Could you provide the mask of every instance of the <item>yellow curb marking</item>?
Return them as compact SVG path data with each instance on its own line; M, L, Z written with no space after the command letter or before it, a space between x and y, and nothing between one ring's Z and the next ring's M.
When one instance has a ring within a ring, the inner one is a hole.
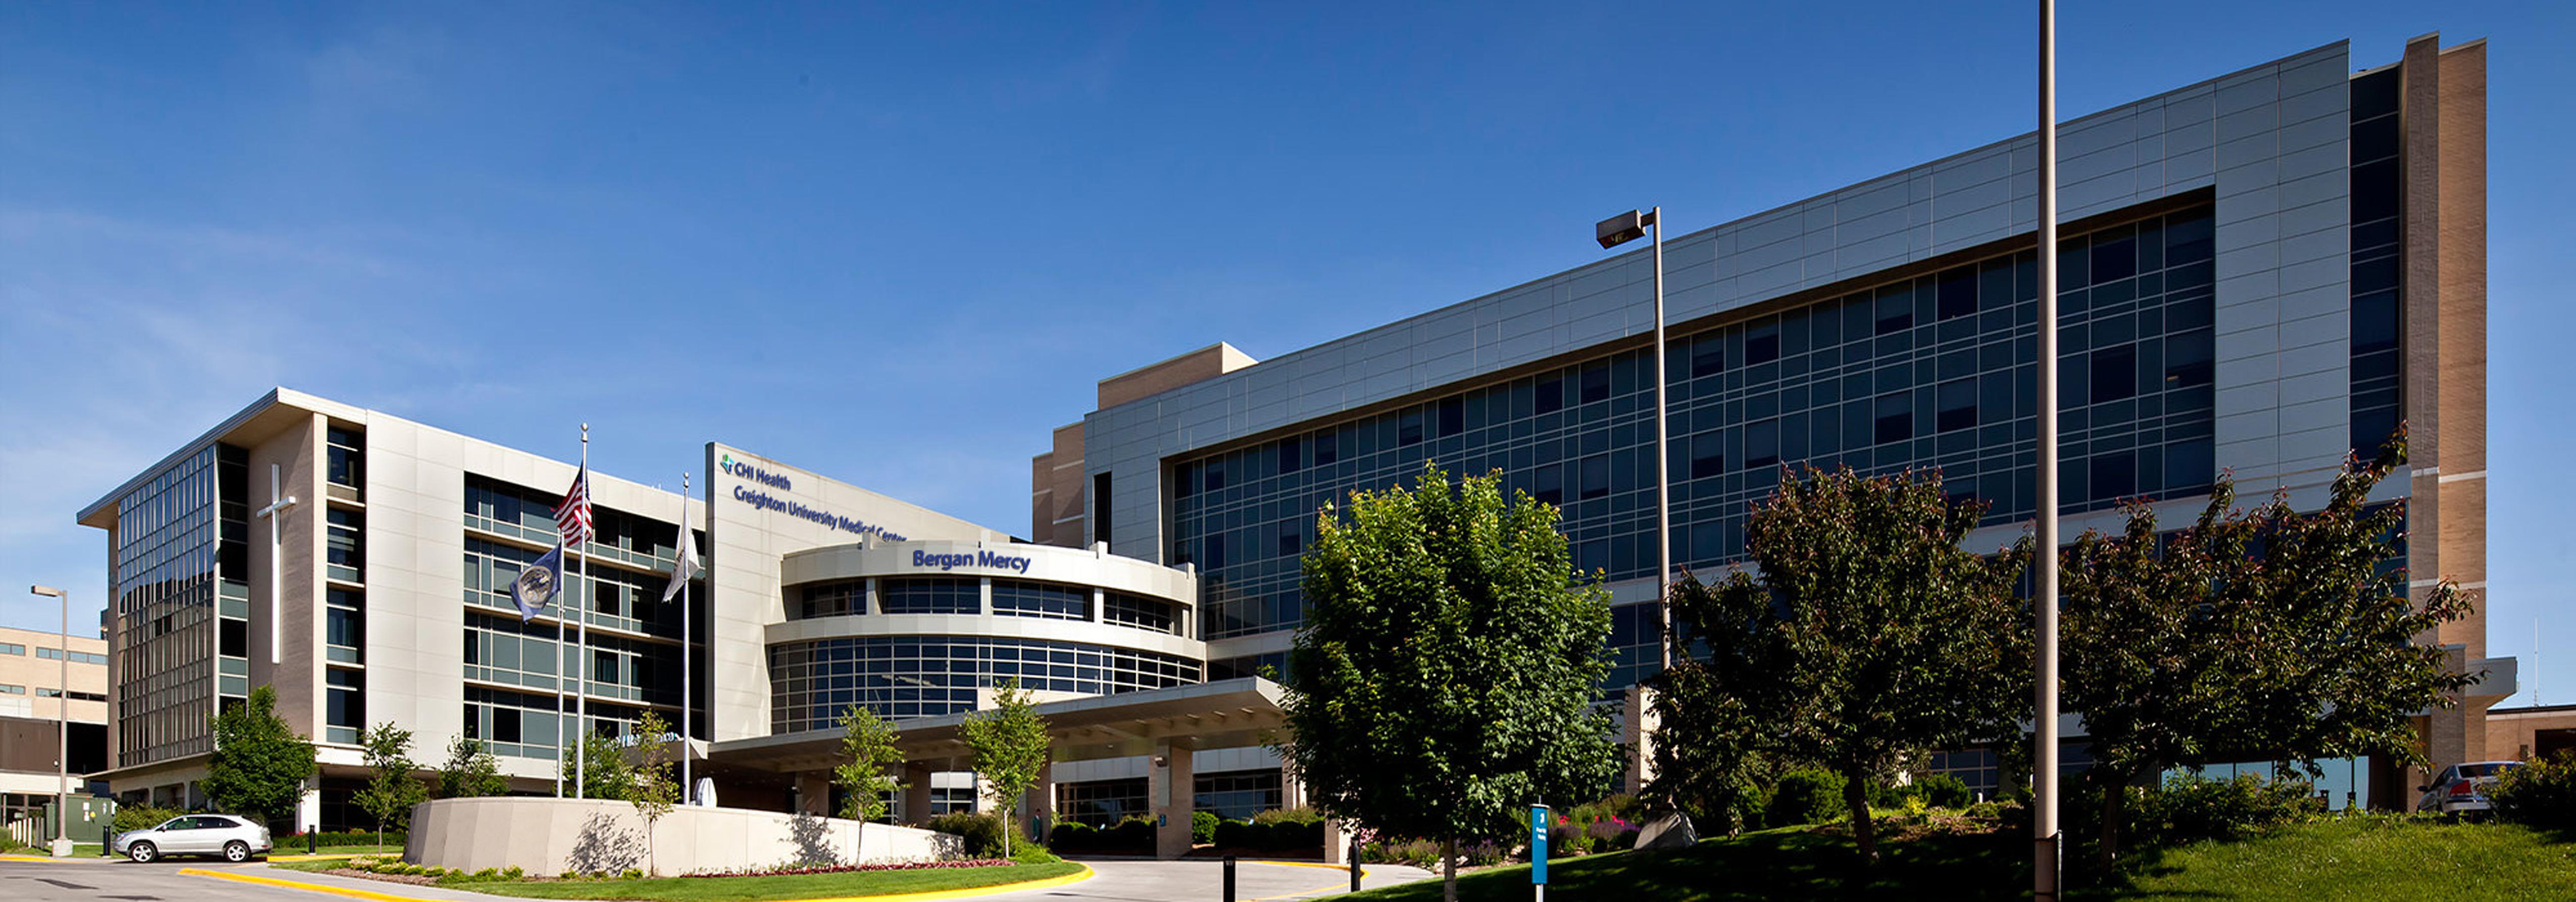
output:
M194 868L183 868L176 872L182 875L197 876L310 891L385 902L433 902L417 897L400 896L352 888L285 880L254 875Z
M46 863L79 860L79 856L68 858L57 858L46 856L0 855L0 861L5 861L39 863Z
M1042 889L1073 884L1095 876L1093 869L1077 863L1078 872L1051 878L971 888L901 894L794 901L799 902L927 902L1007 892ZM183 875L199 876L333 894L382 902L437 902L416 897L400 896L358 889L285 880L239 873L187 868L176 872Z

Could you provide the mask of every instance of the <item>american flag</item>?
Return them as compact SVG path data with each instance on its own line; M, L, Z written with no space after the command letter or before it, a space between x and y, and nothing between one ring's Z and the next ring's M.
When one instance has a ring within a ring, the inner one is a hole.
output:
M563 543L567 545L577 545L593 538L593 519L587 483L586 465L578 471L575 481L566 493L564 502L555 510L555 517Z

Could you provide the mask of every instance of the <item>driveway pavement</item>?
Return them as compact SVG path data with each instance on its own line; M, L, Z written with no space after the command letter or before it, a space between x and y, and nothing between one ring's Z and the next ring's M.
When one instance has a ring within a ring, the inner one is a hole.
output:
M1221 861L1191 860L1183 861L1085 861L1097 873L1089 880L1054 888L976 897L981 902L1207 902L1224 899ZM1236 902L1316 898L1348 892L1349 880L1347 869L1309 864L1269 863L1245 861L1237 863ZM1427 879L1434 875L1422 869L1393 865L1369 865L1364 867L1363 888L1376 888Z
M137 864L120 859L83 859L32 861L14 858L0 862L0 899L31 902L318 902L358 897L385 902L499 902L504 898L459 890L273 869L262 863L230 864L219 861L184 860ZM1068 885L969 897L982 902L1211 902L1222 899L1222 864L1215 861L1086 861L1096 874L1089 879ZM1309 864L1246 862L1238 862L1236 902L1317 898L1347 891L1348 871ZM1394 865L1365 866L1363 887L1373 888L1431 878L1430 871ZM266 881L281 881L358 891L340 894L279 885Z

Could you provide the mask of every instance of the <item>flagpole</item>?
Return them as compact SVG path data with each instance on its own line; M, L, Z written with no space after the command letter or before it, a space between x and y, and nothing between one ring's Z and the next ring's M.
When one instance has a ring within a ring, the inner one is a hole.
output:
M557 799L564 797L564 779L560 765L565 749L565 732L562 728L561 710L562 682L559 673L557 686L558 708L558 726L555 744L558 752L558 766L555 770L555 790ZM566 618L560 604L557 609L558 629L558 647L559 667L562 666L560 651L565 642L565 632Z
M691 719L693 712L692 677L692 623L690 607L691 600L686 565L693 540L689 522L689 500L690 474L683 471L682 514L678 527L679 548L675 550L675 578L680 580L683 629L683 695L681 701L680 743L682 799L689 804L695 804L690 755Z
M576 671L576 725L580 731L579 750L576 754L575 798L586 798L586 764L589 733L586 710L588 657L586 644L588 597L593 591L587 581L587 549L589 528L584 528L577 559L578 576L575 583L581 588L573 600L579 603L578 611L567 603L567 611L580 618L575 630L577 649L574 664ZM587 500L586 474L588 443L588 427L585 422L581 427L581 453L577 481Z

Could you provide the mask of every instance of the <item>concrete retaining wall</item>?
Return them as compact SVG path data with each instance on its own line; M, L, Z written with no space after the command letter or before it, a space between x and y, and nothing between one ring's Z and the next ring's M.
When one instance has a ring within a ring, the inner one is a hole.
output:
M667 875L736 871L789 864L815 866L852 863L854 841L860 842L856 858L867 862L928 860L963 855L961 837L912 828L746 809L675 807L652 828L652 843L646 842L646 823L627 802L526 797L490 797L430 801L414 807L405 858L413 863L469 870L518 867L531 874L551 875L569 871L617 873L633 867Z

